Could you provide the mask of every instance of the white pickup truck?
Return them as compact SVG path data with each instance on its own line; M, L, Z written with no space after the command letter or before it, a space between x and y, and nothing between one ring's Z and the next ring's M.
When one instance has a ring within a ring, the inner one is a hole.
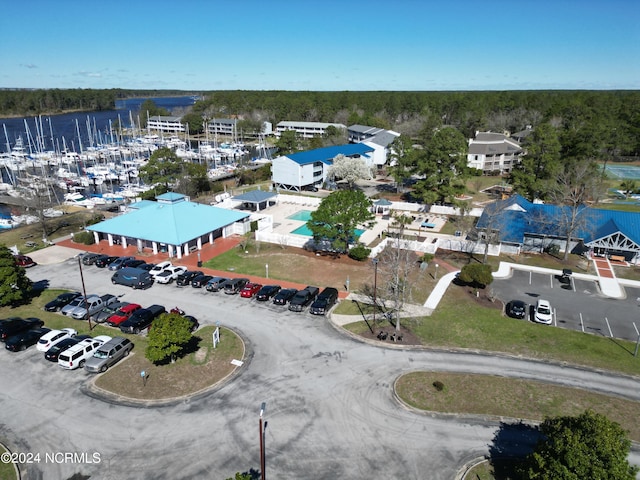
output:
M111 304L117 301L117 297L110 294L106 294L101 296L95 295L91 295L87 296L86 303L77 307L71 312L71 316L76 319L86 319L88 314L90 316L96 313L106 306Z

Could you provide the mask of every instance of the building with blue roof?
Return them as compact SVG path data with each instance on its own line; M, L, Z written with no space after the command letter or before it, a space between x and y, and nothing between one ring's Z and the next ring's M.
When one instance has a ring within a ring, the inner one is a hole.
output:
M372 166L374 148L365 144L357 143L326 147L282 156L275 158L272 163L272 181L275 187L293 191L310 190L321 187L327 179L329 167L333 164L334 158L340 155L350 158L363 158L368 166Z
M213 243L216 238L245 233L248 229L249 213L242 212L191 202L183 195L171 192L156 197L157 202L145 202L144 208L134 209L127 213L88 227L87 230L92 231L97 243L107 240L109 247L119 243L125 248L129 245L137 245L138 251L149 249L155 254L167 251L170 257L180 258L201 249L203 244Z
M514 195L504 200L497 201L487 206L477 223L477 230L499 232L499 243L517 246L521 251L541 252L553 244L558 246L563 251L566 245L566 226L572 213L570 207L545 204L533 203L519 195ZM623 256L628 262L637 263L640 258L640 213L592 208L583 205L576 212L574 224L576 227L571 236L569 247L572 252L580 253L589 249L595 255L613 256Z

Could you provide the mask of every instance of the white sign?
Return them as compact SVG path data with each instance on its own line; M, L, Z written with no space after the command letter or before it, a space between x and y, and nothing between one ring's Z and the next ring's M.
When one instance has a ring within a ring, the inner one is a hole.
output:
M220 344L220 338L219 327L216 327L215 331L213 333L213 345L215 349L217 345L219 342Z

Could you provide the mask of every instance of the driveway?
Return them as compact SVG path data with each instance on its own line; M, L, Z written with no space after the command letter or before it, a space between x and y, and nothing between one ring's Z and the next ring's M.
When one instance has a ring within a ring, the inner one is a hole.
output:
M232 382L207 395L160 408L136 408L111 404L84 395L79 389L89 378L84 371L65 371L43 360L36 350L16 354L0 350L0 380L3 411L0 432L14 450L41 454L41 462L29 464L23 479L66 478L78 472L96 479L162 479L229 478L238 471L259 470L259 409L266 401L265 426L266 474L268 478L359 479L368 478L451 479L464 462L488 453L498 422L417 413L401 407L393 397L392 383L400 374L418 369L484 373L535 379L601 391L640 401L639 379L538 362L469 353L387 349L355 341L335 329L326 319L293 313L242 298L161 284L143 292L111 285L109 272L90 267L83 269L87 292L123 294L123 300L179 306L205 324L221 323L237 330L247 339L250 353L245 370ZM42 265L29 270L30 278L58 287L81 288L77 263L71 260L56 266ZM79 454L68 461L44 461L45 453L70 452ZM630 460L640 464L640 456L634 453Z

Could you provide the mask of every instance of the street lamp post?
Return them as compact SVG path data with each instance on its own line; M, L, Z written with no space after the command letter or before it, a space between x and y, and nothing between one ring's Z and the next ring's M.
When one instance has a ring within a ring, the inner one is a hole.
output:
M82 287L83 293L84 303L86 310L86 317L88 321L90 332L93 328L91 321L88 307L87 302L87 297L84 279L83 272L81 257L78 257L78 262L80 273Z
M374 303L373 318L373 322L375 326L376 321L377 299L377 273L378 259L373 257L372 261L374 265L374 288L373 297Z
M437 274L439 265L436 262L435 265L435 269L434 280L437 280Z
M266 273L266 277L268 280L269 276L269 265L267 264L265 264Z
M263 415L266 408L266 402L262 402L260 410L259 421L260 446L260 460L261 480L265 480L266 477L265 472L265 464L266 466L265 457L264 432L263 425Z

